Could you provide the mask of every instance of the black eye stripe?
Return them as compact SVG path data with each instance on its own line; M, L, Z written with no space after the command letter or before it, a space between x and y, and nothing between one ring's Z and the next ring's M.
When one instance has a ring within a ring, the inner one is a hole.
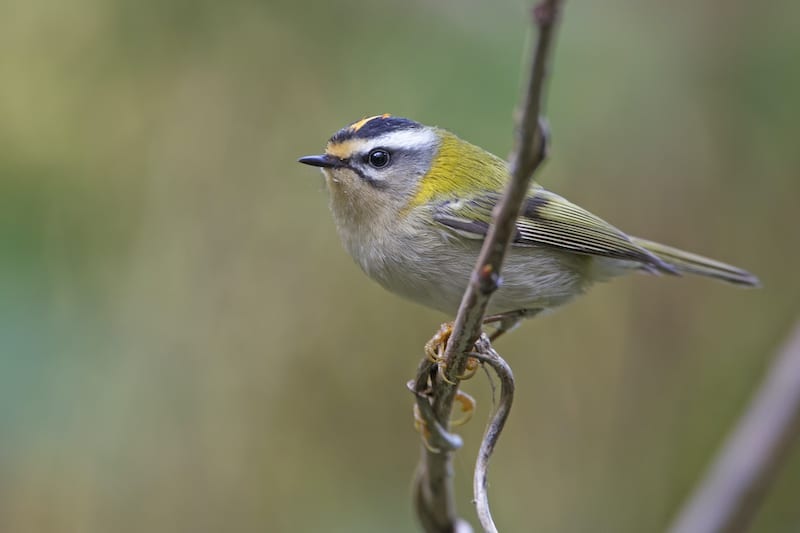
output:
M358 175L360 179L367 183L369 185L376 189L384 189L388 187L388 184L384 181L375 179L371 177L360 168L356 165L349 164L347 167Z

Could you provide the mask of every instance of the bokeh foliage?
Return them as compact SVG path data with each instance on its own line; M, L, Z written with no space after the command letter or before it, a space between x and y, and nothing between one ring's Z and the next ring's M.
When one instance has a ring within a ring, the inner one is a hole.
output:
M332 131L365 115L388 112L439 125L500 154L507 154L527 32L526 2L248 1L9 0L0 5L0 528L10 532L199 531L408 531L414 528L408 489L418 450L405 381L412 377L424 342L446 318L385 293L361 274L338 244L318 173L294 163L298 156L319 152ZM502 530L642 532L663 530L720 443L800 308L798 201L800 197L798 4L791 2L613 0L609 2L568 2L547 101L554 146L540 179L551 188L629 231L743 265L763 277L764 289L746 292L705 280L634 277L604 285L568 308L525 325L496 346L514 366L520 393L491 474L495 515ZM795 451L753 530L772 533L794 531L800 524L800 452ZM468 444L457 460L459 507L470 514L470 471L490 397L483 377L467 385L481 401L477 421L462 430Z

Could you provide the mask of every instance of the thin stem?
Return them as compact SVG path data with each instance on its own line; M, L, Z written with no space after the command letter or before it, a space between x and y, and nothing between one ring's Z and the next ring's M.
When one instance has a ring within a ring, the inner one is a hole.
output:
M800 322L798 324L771 366L750 405L714 462L705 479L677 518L671 529L670 533L734 533L747 531L758 507L792 445L800 441Z
M473 480L473 489L477 514L482 527L487 532L496 533L497 529L490 512L488 497L488 471L489 461L510 412L513 400L515 385L512 371L510 367L491 346L488 340L483 335L476 344L477 352L470 355L491 366L498 376L501 386L499 400L491 416L485 431L477 457Z

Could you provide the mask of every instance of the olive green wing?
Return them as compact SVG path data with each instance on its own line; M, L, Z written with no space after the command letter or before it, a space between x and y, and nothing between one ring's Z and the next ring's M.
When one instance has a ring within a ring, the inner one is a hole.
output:
M600 218L559 196L540 187L532 188L523 205L512 242L513 246L544 246L579 254L598 256L637 262L646 270L677 274L676 269L633 241L624 233ZM466 200L445 201L437 205L432 218L460 237L482 240L487 234L494 207L500 199L500 193L488 193Z

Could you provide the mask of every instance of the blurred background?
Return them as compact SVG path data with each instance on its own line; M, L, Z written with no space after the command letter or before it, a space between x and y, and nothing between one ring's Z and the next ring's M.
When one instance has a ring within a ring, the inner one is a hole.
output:
M413 377L424 343L447 317L389 295L363 275L339 245L319 172L295 163L298 156L319 153L333 131L363 116L387 112L442 126L503 156L511 149L512 117L530 39L526 2L250 1L11 0L0 7L0 532L414 531L409 485L420 450L405 382ZM528 323L495 346L516 370L518 398L492 467L490 495L500 530L651 532L666 527L745 405L766 366L800 312L798 201L800 197L800 69L799 4L791 2L614 0L567 3L546 104L554 144L539 181L631 233L696 251L751 269L765 283L762 290L741 290L705 279L634 276L596 287L588 296L555 313ZM776 533L800 528L800 450L793 451L752 530ZM459 509L471 520L471 466L491 399L485 375L465 385L479 400L478 414L461 432L467 443L456 462Z

